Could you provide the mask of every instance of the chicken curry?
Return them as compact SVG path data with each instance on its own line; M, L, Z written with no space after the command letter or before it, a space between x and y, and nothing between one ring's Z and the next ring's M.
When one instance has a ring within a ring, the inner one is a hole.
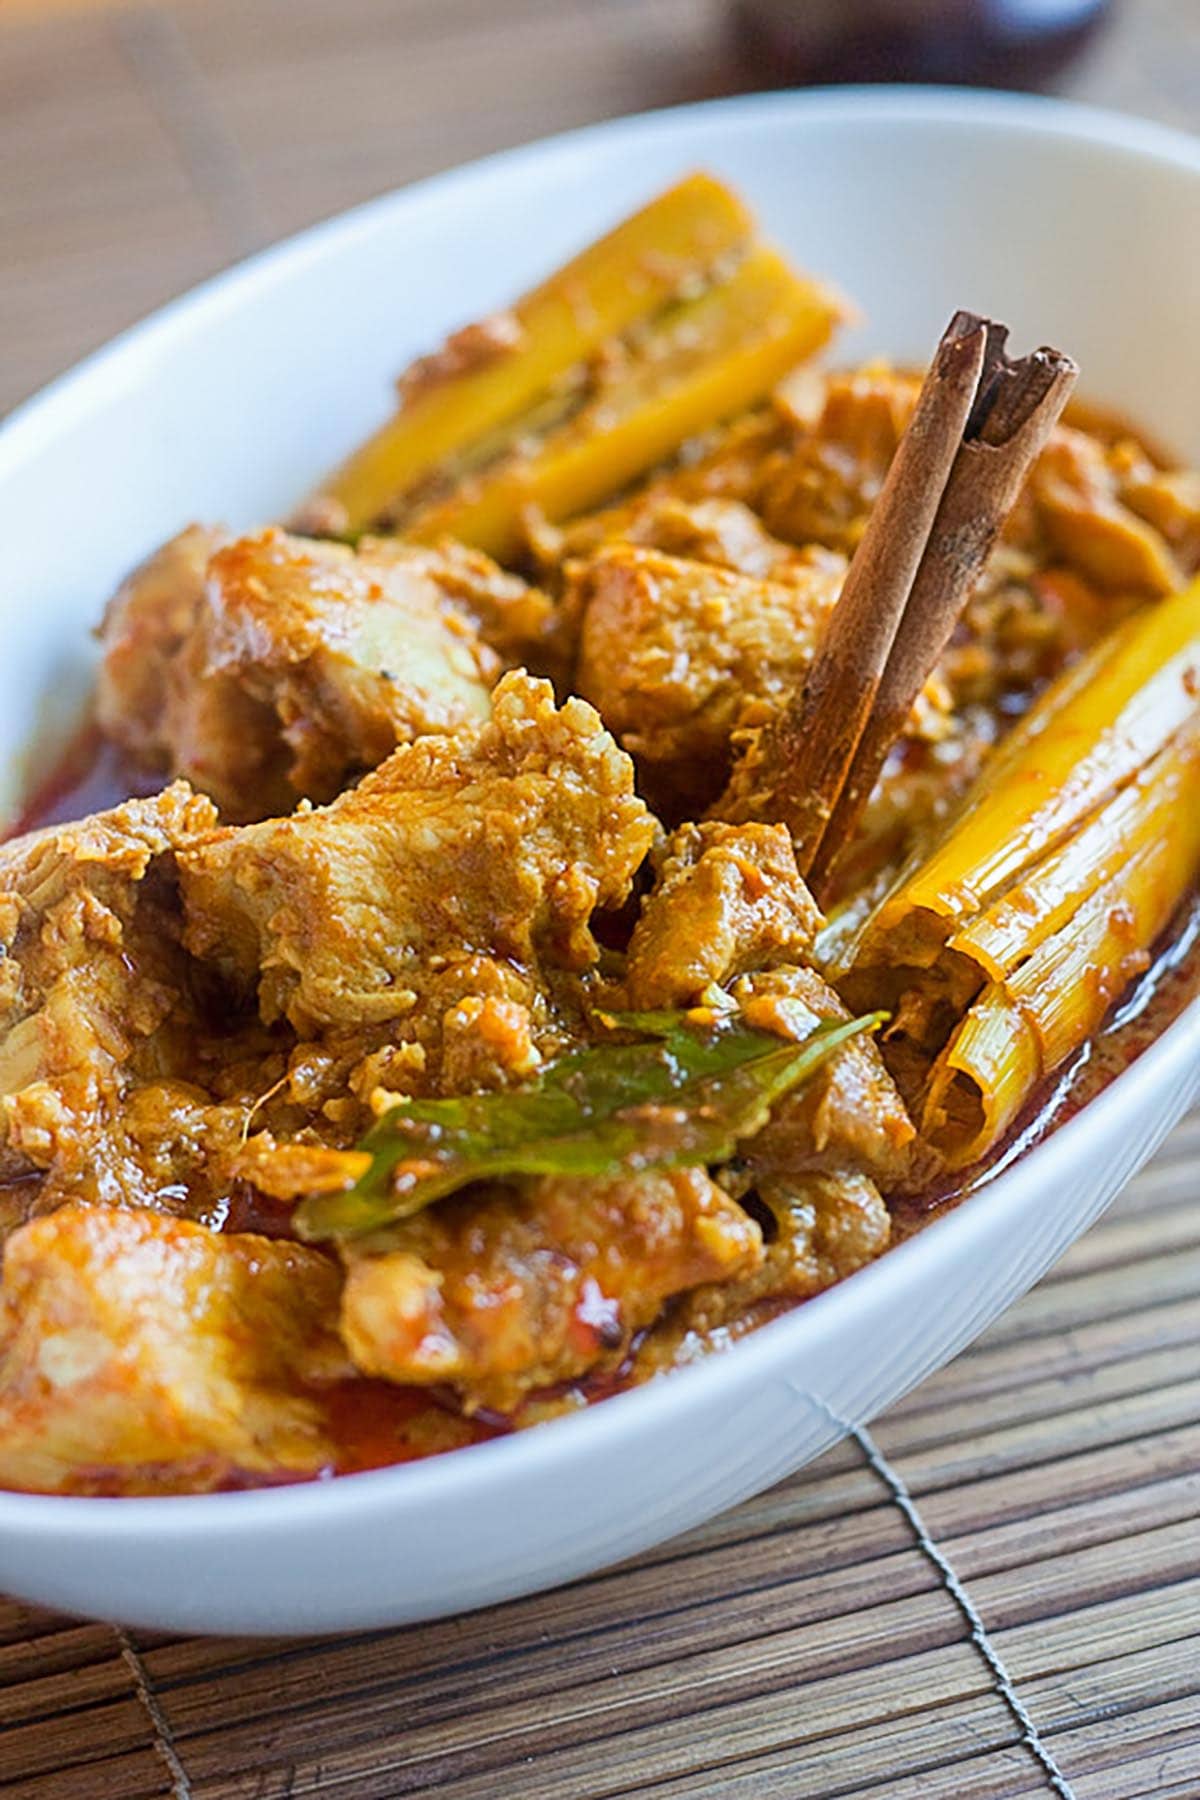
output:
M461 330L402 377L397 413L286 522L246 533L192 524L126 578L103 614L93 729L0 852L0 1485L71 1494L179 1493L310 1478L429 1455L556 1415L711 1352L856 1271L1003 1157L1177 938L1200 872L1200 481L1112 422L1066 407L1075 367L1057 350L1010 361L994 323L957 313L925 378L900 368L818 366L844 304L761 242L743 205L714 179L690 176L501 314Z

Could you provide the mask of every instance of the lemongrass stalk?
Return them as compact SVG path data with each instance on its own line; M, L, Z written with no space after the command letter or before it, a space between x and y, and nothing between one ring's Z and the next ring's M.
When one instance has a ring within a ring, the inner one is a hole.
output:
M359 531L378 519L400 495L444 461L521 412L603 344L659 311L693 280L706 276L722 258L737 252L750 241L754 220L742 202L721 183L700 172L684 179L607 233L514 304L503 316L509 339L492 359L463 357L458 371L438 376L419 374L397 414L325 481L321 497L341 503L348 531Z
M1171 746L1145 767L1128 787L1120 790L1071 838L1032 866L1006 894L950 938L948 948L976 962L986 977L1002 981L1039 946L1069 923L1095 891L1119 875L1145 825L1157 783L1177 801L1182 764L1175 747ZM1161 808L1152 813L1157 822Z
M1030 931L1023 950L1017 953L1016 927L1022 908L1012 909L1006 933L979 934L969 947L977 953L981 943L1009 965L1002 977L987 984L930 1070L923 1115L925 1133L952 1168L970 1164L993 1148L1044 1078L1060 1067L1100 1026L1112 1005L1148 962L1153 947L1200 871L1200 809L1193 800L1200 771L1200 731L1194 725L1164 750L1129 790L1117 796L1096 822L1061 852L1045 860L1028 884Z
M453 536L504 561L518 552L523 544L523 516L532 511L555 523L597 506L673 454L682 443L761 400L791 367L823 346L840 315L839 304L825 288L794 273L782 257L768 249L754 249L730 275L697 298L675 307L608 379L602 379L579 411L551 430L529 451L518 449L465 480L455 492L401 520L404 535L422 542Z
M931 1071L921 1118L922 1132L950 1168L961 1168L979 1159L1003 1137L1040 1081L1043 1073L1038 1036L1018 1006L997 983L986 987L960 1024Z
M1144 815L1128 845L1125 864L1085 902L1073 919L1032 953L1008 980L1006 987L1038 1031L1045 1070L1052 1071L1099 1026L1112 1004L1149 962L1151 950L1200 872L1200 810L1194 799L1200 762L1194 745L1175 778L1162 781L1163 791Z
M1047 691L971 789L936 849L901 878L863 928L850 953L856 966L902 963L927 968L938 959L948 939L1012 888L1027 870L1074 833L1105 800L1135 778L1142 767L1196 714L1200 663L1200 581L1130 619Z

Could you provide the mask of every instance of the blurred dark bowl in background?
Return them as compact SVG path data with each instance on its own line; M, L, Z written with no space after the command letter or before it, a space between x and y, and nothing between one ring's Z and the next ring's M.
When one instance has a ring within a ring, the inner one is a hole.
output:
M731 16L737 54L758 82L771 85L885 81L951 83L1037 89L1053 83L1111 12L1111 0L734 0Z

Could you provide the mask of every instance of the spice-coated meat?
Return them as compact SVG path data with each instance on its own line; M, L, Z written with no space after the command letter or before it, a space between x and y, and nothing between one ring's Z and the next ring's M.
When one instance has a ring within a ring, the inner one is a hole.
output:
M586 703L576 698L556 709L549 684L514 673L498 684L489 723L455 734L428 736L398 749L380 768L329 807L251 826L217 830L181 859L187 945L245 985L256 985L265 1019L284 1017L309 1036L322 1028L364 1025L413 1011L431 976L478 954L519 966L534 987L541 967L582 972L597 958L589 921L597 908L620 906L654 835L654 820L634 792L632 766Z
M299 798L327 802L353 777L379 764L396 745L428 732L444 732L487 714L487 693L503 665L488 636L511 652L530 647L550 622L549 601L475 552L368 543L355 552L340 544L298 539L275 529L223 543L192 528L130 577L110 607L103 627L99 714L107 732L153 765L187 777L237 819L254 819L289 810Z
M350 1372L335 1330L340 1274L330 1258L297 1245L246 1235L219 1235L202 1226L144 1211L72 1205L22 1227L6 1244L0 1304L0 1485L64 1492L155 1492L212 1488L247 1477L315 1475L331 1458L318 1384Z
M351 1255L342 1307L342 1333L359 1369L394 1381L451 1384L469 1404L510 1412L530 1390L570 1380L621 1361L635 1332L654 1321L667 1298L702 1283L729 1279L755 1267L762 1255L759 1227L699 1168L597 1178L544 1178L520 1191L500 1188L471 1190L395 1229L395 1247L380 1255Z

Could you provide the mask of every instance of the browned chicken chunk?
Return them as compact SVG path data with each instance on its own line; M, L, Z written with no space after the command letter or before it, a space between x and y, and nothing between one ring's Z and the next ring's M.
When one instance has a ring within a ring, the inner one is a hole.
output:
M537 637L550 621L549 601L473 552L374 542L354 552L342 545L298 539L276 530L213 545L194 527L130 577L105 616L99 702L101 721L108 733L152 765L185 775L236 818L252 819L290 810L298 798L327 802L352 778L382 761L398 743L486 716L488 691L503 664L480 630L482 626L509 652Z
M791 1181L777 1182L763 1176L753 1189L768 1224L766 1252L755 1268L726 1282L705 1284L678 1298L640 1348L634 1369L643 1380L741 1336L785 1305L810 1298L873 1261L887 1249L891 1233L891 1216L875 1184L865 1176L853 1173L811 1171Z
M480 728L403 745L383 766L325 810L246 827L217 830L182 859L188 946L245 986L256 982L264 1018L286 1017L303 1033L392 1019L415 1009L430 975L478 955L518 965L534 987L539 966L581 971L596 959L589 921L596 908L621 905L654 834L654 820L634 793L632 767L586 703L574 698L557 710L548 683L511 673L495 689L491 721Z
M578 1378L597 1366L618 1364L636 1331L653 1321L667 1298L702 1282L725 1280L754 1267L762 1256L759 1227L700 1169L687 1169L589 1179L543 1179L521 1190L472 1191L419 1216L396 1230L397 1247L379 1256L351 1256L342 1309L342 1332L359 1369L400 1382L452 1384L471 1409L482 1406L509 1413L529 1390Z
M683 827L672 837L630 942L624 989L629 1005L641 1009L702 1003L708 988L732 983L731 992L747 1022L784 1037L805 1039L821 1021L849 1017L839 997L808 962L821 917L797 870L790 838L783 826L710 824ZM770 1174L813 1169L863 1171L887 1188L904 1176L915 1131L873 1038L864 1035L851 1040L801 1091L780 1101L747 1152L752 1166Z
M712 564L757 579L788 579L794 571L801 581L812 560L806 552L769 535L752 509L740 500L719 495L688 498L667 488L652 488L635 499L575 522L563 535L561 554L564 559L588 557L607 544L627 543L658 550L683 559Z
M150 768L167 768L169 752L165 735L172 669L195 624L204 599L209 559L229 539L226 531L194 524L175 536L129 574L108 604L99 631L103 652L95 700L101 729Z
M126 1110L125 1101L136 1082L159 1086L166 1109L194 1106L195 1096L173 1086L172 1077L187 1064L196 1028L175 885L174 853L216 822L212 805L180 782L153 799L136 800L73 825L48 828L0 848L0 1165L15 1174L31 1168L47 1174L46 1199L77 1193L95 1199L146 1199L179 1181L179 1164L169 1157L140 1162L132 1146L153 1107ZM161 1117L151 1133L161 1142L172 1134Z
M783 826L752 824L737 826L714 822L680 827L669 839L659 863L655 886L645 903L631 936L624 987L630 1008L687 1007L699 1003L710 984L720 985L745 972L809 956L822 918L798 872L790 836Z
M916 400L920 381L878 364L828 377L813 424L805 430L802 420L790 440L764 456L750 503L759 511L768 530L780 539L799 544L818 543L850 554L858 543Z
M759 722L779 709L802 682L822 628L836 600L845 570L841 558L821 555L802 574L793 568L787 581L761 581L720 568L629 545L614 544L573 568L566 604L582 616L577 685L638 762L653 793L670 795L678 805L703 807L718 794L729 768L731 740L739 728Z
M70 1206L22 1227L7 1243L0 1300L0 1486L89 1493L210 1489L246 1478L314 1475L331 1460L321 1404L311 1385L350 1372L335 1331L340 1277L336 1264L315 1250L253 1236L221 1236L192 1223L142 1211Z
M908 1175L916 1131L873 1036L864 1034L850 1040L802 1089L777 1104L769 1121L749 1146L747 1162L758 1176L780 1180L815 1169L836 1174L849 1170L867 1174L885 1190L896 1188ZM803 1040L820 1021L849 1017L839 997L813 968L781 966L742 978L732 989L746 1022Z
M1135 440L1125 438L1112 447L1107 460L1117 481L1119 496L1124 505L1157 530L1169 546L1180 567L1192 576L1200 567L1200 471L1157 467Z
M1178 515L1166 506L1170 491L1154 485L1151 474L1123 489L1121 474L1102 444L1080 431L1060 427L1036 464L1030 479L1030 494L1037 517L1057 555L1102 591L1155 599L1182 585L1183 572L1170 544L1152 521L1156 499L1164 503L1158 510L1164 524ZM1182 547L1186 547L1186 527L1176 529ZM1141 494L1141 512L1131 503Z

